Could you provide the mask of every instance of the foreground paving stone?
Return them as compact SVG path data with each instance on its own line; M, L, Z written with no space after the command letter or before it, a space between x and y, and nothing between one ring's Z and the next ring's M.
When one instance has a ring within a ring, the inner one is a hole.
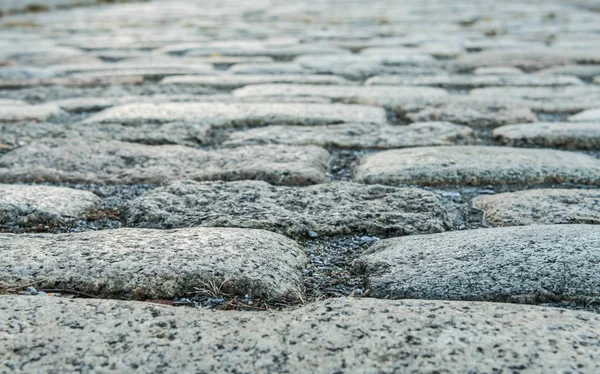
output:
M591 185L600 183L600 160L587 155L564 151L483 146L442 146L440 147L424 147L396 150L391 150L363 156L356 167L354 180L359 182L392 185L410 184L421 185L475 185L498 184L517 184L570 183Z
M442 203L433 193L415 188L396 188L380 186L368 186L345 182L324 184L303 188L281 187L272 186L264 182L247 181L226 183L220 182L201 183L183 180L154 190L130 203L124 216L128 226L163 228L198 226L216 226L266 229L292 236L307 236L311 230L322 236L334 235L367 234L404 235L421 233L442 232L452 227Z
M356 267L364 273L370 296L380 298L414 298L536 303L569 301L580 302L598 302L600 298L600 278L597 271L597 265L600 261L600 233L596 225L534 225L528 226L482 229L388 239L377 242L362 256L357 260Z
M221 89L233 89L253 84L274 83L307 84L333 85L348 84L353 83L341 77L330 75L276 74L271 75L267 74L259 75L243 75L223 74L224 75L202 76L183 76L167 77L160 82L164 84L193 85L203 86Z
M447 96L447 92L442 89L429 87L404 87L360 86L329 86L307 85L279 84L261 84L259 85L249 85L233 91L233 95L238 97L257 96L263 97L268 96L296 96L323 97L338 101L348 102L360 104L375 105L385 105L398 104L427 99L442 98Z
M0 296L0 356L9 370L36 371L86 371L102 368L118 371L155 371L158 367L167 371L280 373L285 372L335 372L484 372L521 370L535 372L599 371L600 317L591 313L533 306L492 303L411 300L333 299L317 302L293 311L277 312L219 312L168 307L149 303L102 300L72 300L50 297ZM77 328L77 333L64 333Z
M533 190L497 194L486 196L479 196L474 201L475 206L485 211L485 221L492 226L513 226L543 224L568 224L572 223L595 224L600 224L600 190L560 189L537 189Z
M211 180L232 180L255 179L266 181L273 184L304 185L323 182L329 158L328 152L321 148L312 146L296 147L271 145L209 151L182 146L150 146L116 141L96 142L79 139L48 139L33 142L28 145L9 152L0 158L0 182L59 182L115 184L137 184L141 183L158 184L178 179Z
M60 107L50 104L30 105L17 103L13 105L0 105L0 122L11 122L34 121L44 121L54 115L57 115L61 113Z
M20 225L49 224L58 224L84 218L94 208L100 206L100 198L91 192L61 187L16 185L0 184L0 224L13 223Z
M551 122L547 123L519 124L505 126L494 129L493 134L494 138L501 143L508 146L527 147L535 146L546 147L556 147L570 149L584 149L593 150L600 149L600 123L572 123Z
M326 147L349 148L377 148L382 149L440 145L475 144L476 138L472 129L466 126L458 125L447 122L422 122L404 126L387 126L363 124L350 124L306 127L296 126L270 126L243 131L239 131L228 134L228 140L222 144L226 146L233 146L263 144L314 145Z
M598 109L590 109L569 117L567 121L574 122L592 122L599 123L600 121L600 108L596 108ZM597 126L600 126L598 123Z
M490 76L486 75L482 76L466 75L445 75L423 76L387 75L385 76L376 76L369 79L364 83L367 85L390 85L413 86L430 86L451 89L470 89L483 87L504 86L560 86L581 85L584 83L579 78L572 76L547 76L521 75Z
M256 297L263 299L298 299L302 296L303 286L300 270L307 260L301 248L294 242L280 235L261 230L249 230L226 228L192 228L177 230L123 229L67 234L0 234L0 249L4 258L0 267L0 285L38 284L40 288L54 288L75 290L101 296L140 299L170 299L200 290L217 293Z
M376 108L356 105L328 104L276 103L165 103L161 104L141 103L132 103L108 109L85 120L83 124L97 124L116 123L127 126L149 123L163 123L179 121L193 123L199 123L222 126L299 125L310 126L348 122L387 123L385 111L381 108Z

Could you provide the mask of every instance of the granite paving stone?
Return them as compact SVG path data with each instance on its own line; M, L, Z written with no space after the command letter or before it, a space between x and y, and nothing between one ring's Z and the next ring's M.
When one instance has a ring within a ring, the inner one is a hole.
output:
M384 151L363 156L357 164L354 177L355 181L365 183L379 183L389 185L466 185L511 184L537 185L548 183L569 183L595 185L600 184L600 160L588 155L559 150L515 148L486 146L442 146L438 147L423 147Z
M0 157L0 182L60 182L83 183L134 184L146 183L159 184L178 179L211 180L225 180L229 181L251 179L262 180L273 184L296 185L307 185L323 182L330 153L321 148L314 146L296 147L276 145L242 147L217 151L210 151L175 145L151 146L117 141L95 142L82 139L47 139L33 142L23 147L14 150Z
M63 288L106 297L124 297L136 299L170 299L199 291L241 295L267 299L298 299L302 297L303 287L300 270L306 261L306 256L296 243L280 235L266 231L229 228L188 228L176 230L128 229L106 230L67 234L0 234L0 249L3 255L3 260L0 266L0 285L15 285L25 283L37 283L43 288Z
M597 302L600 295L600 279L596 270L600 259L600 233L596 225L535 225L472 230L386 239L378 242L369 248L356 262L355 267L364 274L368 295L379 298L394 299L407 298L535 303L569 301L582 302Z
M600 224L600 192L596 190L568 189L536 189L532 190L496 194L487 196L479 196L473 201L476 207L484 210L486 222L493 226L514 226L538 224L569 224L573 223L594 224Z
M519 370L537 372L575 371L592 372L599 370L600 317L592 313L511 304L414 300L335 299L316 302L293 311L277 312L221 312L176 308L147 303L104 300L70 300L59 298L0 296L0 342L0 354L7 367L31 371L83 371L106 368L117 371L156 371L237 372L365 372L376 371L386 373L408 370L417 372L452 371L486 372Z
M579 122L573 123L553 122L535 123L508 125L494 129L493 134L494 138L502 144L510 146L525 147L539 147L556 148L596 150L600 149L600 123L593 123Z
M403 126L383 126L372 124L362 124L358 123L337 125L313 126L309 127L301 126L270 126L229 133L223 146L235 146L261 144L317 145L324 147L332 147L348 149L386 149L424 146L445 145L476 144L477 140L472 129L466 126L445 122L421 122Z
M93 209L100 207L100 198L91 192L62 187L0 184L0 224L9 224L14 223L22 225L48 224L53 225L85 218Z
M360 233L367 234L402 235L445 231L451 227L446 211L440 200L432 192L411 188L398 188L382 186L369 186L347 182L330 183L302 188L274 186L258 181L224 182L204 182L182 181L158 188L129 203L126 210L125 219L128 226L160 228L187 227L191 226L260 228L293 236L308 236L310 231L322 236L355 234Z

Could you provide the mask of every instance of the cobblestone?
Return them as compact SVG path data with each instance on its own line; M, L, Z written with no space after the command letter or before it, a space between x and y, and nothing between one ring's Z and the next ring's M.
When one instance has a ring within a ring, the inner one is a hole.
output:
M70 300L48 297L0 297L0 319L8 322L0 325L0 356L9 368L31 371L84 371L107 367L114 371L147 370L214 372L255 371L269 373L285 372L336 371L366 372L374 370L386 373L402 370L417 371L468 371L479 372L520 370L537 372L578 370L592 372L600 369L597 359L600 330L599 316L589 313L528 306L486 303L410 300L398 301L363 299L336 299L318 302L295 311L254 313L187 310L146 303L100 300Z
M597 250L600 240L597 225L533 225L529 226L483 229L388 239L378 242L357 260L356 268L364 274L369 296L380 298L412 298L537 303L577 300L585 302L598 302L600 279L595 268L600 258Z
M94 142L78 139L74 140L43 140L34 142L0 157L0 182L54 182L128 184L158 184L181 178L200 180L231 180L256 179L278 184L304 185L322 182L329 157L328 152L321 148L312 146L303 147L267 146L243 147L215 152L211 152L182 146L150 146L116 141Z
M518 124L505 126L498 128L493 131L493 136L501 143L509 146L540 147L546 147L572 149L581 149L596 150L600 149L600 125L592 123L570 123L554 122L552 123Z
M206 226L240 227L265 229L289 235L308 237L311 232L323 236L358 234L399 235L445 231L452 227L441 201L432 193L425 190L362 185L351 183L332 183L301 188L271 186L267 183L250 181L227 183L218 182L204 183L183 181L155 190L130 203L125 216L127 224L132 226L162 228Z
M459 146L451 147L441 146L439 147L424 147L385 151L365 156L361 159L356 168L355 180L364 183L377 183L393 185L411 184L418 185L477 185L500 184L521 184L532 185L548 183L570 183L596 185L600 182L600 160L587 155L555 150L525 149L479 146Z
M302 280L300 270L307 259L297 244L279 235L265 231L222 228L191 228L169 231L138 229L123 229L71 234L21 234L0 234L0 245L3 255L3 262L0 266L0 284L11 285L24 282L40 284L42 288L61 288L79 291L99 296L126 297L137 299L169 299L199 292L218 295L231 294L267 299L298 299L302 297Z
M600 183L600 11L598 0L371 1L357 0L114 0L0 0L0 248L0 309L0 337L0 372L342 372L599 372L600 342L598 327L598 194ZM478 303L473 300L538 304L544 308ZM373 300L409 297L467 302ZM135 303L132 298L182 307L178 309ZM86 297L124 300L71 300ZM563 310L582 309L596 315Z
M600 223L600 192L596 190L564 189L538 189L534 190L498 194L478 197L474 201L475 206L485 211L485 221L493 226L513 226L537 224L564 224L573 223L596 224Z

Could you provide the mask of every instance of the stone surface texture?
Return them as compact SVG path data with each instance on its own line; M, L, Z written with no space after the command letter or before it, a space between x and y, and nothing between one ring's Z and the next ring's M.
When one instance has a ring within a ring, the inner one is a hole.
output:
M268 146L242 147L231 150L227 149L219 152L213 152L180 146L151 146L114 141L102 142L92 142L77 139L73 140L43 140L32 143L0 157L0 181L130 184L143 183L158 184L181 178L200 180L229 180L256 179L278 184L307 185L323 181L329 155L324 149L313 146L302 147Z
M600 0L251 0L0 0L0 373L120 372L161 373L600 373L600 254Z
M187 181L175 183L155 190L131 202L125 215L128 225L135 226L165 228L195 226L216 226L257 228L270 230L293 236L307 236L311 231L321 235L346 235L354 233L396 235L440 232L449 229L451 225L441 201L432 192L411 188L397 188L381 186L368 186L346 182L325 184L301 188L272 186L264 182L252 181L224 183L220 182L202 183Z
M522 191L477 197L473 202L476 207L484 210L486 222L493 226L513 226L539 224L568 224L572 223L593 224L600 224L600 192L596 190L564 189L535 189L537 190Z
M102 297L145 299L170 299L200 292L213 293L215 298L230 294L268 299L298 299L302 297L303 287L300 269L307 260L299 245L284 237L267 231L226 228L190 228L175 230L124 229L68 234L0 234L0 249L3 255L3 260L0 266L0 284L12 286L23 283L36 283L45 288L53 288L74 290Z
M423 147L384 151L364 156L359 162L355 171L355 180L365 183L379 183L393 185L409 184L428 185L475 185L498 184L525 184L529 185L566 182L579 184L596 185L600 184L600 160L587 155L555 150L523 149L483 146L463 146L445 147Z
M389 373L407 370L417 372L486 372L499 371L566 372L570 371L591 372L600 370L598 362L600 331L600 319L597 315L583 312L509 304L411 300L404 301L340 299L321 301L294 311L280 312L219 312L173 308L146 303L99 300L70 300L47 298L0 296L0 356L7 366L26 371L89 371L99 368L109 368L115 371L128 371L135 367L141 371L161 370L167 372L189 371L200 372L378 372Z
M406 298L465 300L535 303L569 301L597 302L600 295L600 279L596 270L600 257L600 233L596 225L532 225L526 226L471 230L382 240L375 244L356 261L356 269L364 274L370 297L399 299Z
M100 198L90 192L61 187L20 185L0 184L0 224L14 223L29 225L42 223L53 224L84 218L91 210L100 206Z

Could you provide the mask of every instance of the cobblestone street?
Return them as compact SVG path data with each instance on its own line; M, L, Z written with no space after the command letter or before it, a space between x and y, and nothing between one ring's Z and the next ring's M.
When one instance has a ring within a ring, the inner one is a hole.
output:
M0 373L222 373L600 373L600 0L300 0L156 0L144 1L74 0L0 1Z

